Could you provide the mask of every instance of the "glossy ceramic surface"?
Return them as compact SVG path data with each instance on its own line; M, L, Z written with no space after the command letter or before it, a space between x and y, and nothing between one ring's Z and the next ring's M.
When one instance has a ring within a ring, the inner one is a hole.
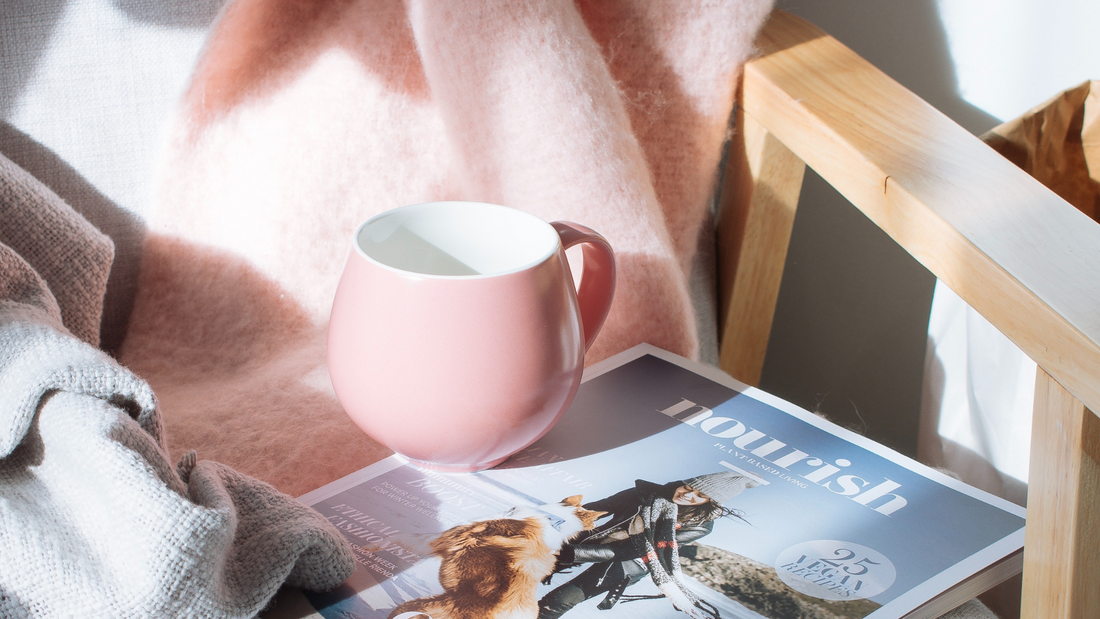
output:
M332 308L328 344L329 373L340 402L356 424L375 439L421 465L442 470L467 471L491 467L536 440L554 424L572 401L582 374L584 354L605 319L614 290L614 258L603 238L582 226L560 222L549 224L517 210L487 204L446 202L402 207L373 218L357 230ZM586 244L579 302L563 250L576 243Z

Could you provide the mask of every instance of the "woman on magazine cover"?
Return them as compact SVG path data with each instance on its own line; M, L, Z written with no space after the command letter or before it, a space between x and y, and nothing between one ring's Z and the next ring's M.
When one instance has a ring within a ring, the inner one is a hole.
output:
M662 593L679 610L696 619L707 617L695 595L689 591L682 578L677 545L698 539L710 533L717 518L728 515L740 517L738 512L724 505L745 489L758 485L755 480L732 471L723 471L660 485L638 479L633 487L583 506L587 509L609 512L610 517L606 522L579 537L561 549L555 572L584 563L593 564L575 578L551 591L540 600L538 619L556 619L581 602L601 594L607 594L598 607L602 610L610 609L619 601L627 587L640 581L648 574Z

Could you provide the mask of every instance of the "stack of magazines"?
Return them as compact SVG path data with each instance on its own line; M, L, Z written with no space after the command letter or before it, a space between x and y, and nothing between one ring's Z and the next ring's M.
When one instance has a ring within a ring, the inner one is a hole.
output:
M322 594L283 591L265 616L355 619L483 617L650 618L934 618L1021 571L1025 510L954 479L711 368L644 344L589 368L573 404L549 433L498 467L477 473L451 474L417 468L397 455L301 497L324 515L348 538L359 562L357 572L338 590Z

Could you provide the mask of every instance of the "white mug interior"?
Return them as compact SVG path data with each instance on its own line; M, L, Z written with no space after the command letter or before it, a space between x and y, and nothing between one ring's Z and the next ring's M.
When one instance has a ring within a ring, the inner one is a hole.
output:
M488 277L520 271L540 263L557 252L560 240L554 228L539 218L516 209L490 204L470 202L434 202L401 207L382 213L363 224L355 234L355 245L358 252L368 259L390 268L430 277Z

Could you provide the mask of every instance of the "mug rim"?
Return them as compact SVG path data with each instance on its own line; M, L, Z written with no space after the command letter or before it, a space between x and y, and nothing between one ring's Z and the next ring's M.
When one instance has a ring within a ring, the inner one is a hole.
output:
M376 214L357 226L352 236L352 248L359 256L374 265L402 275L429 279L452 280L466 280L485 279L509 275L525 271L545 262L560 251L562 241L556 230L546 221L536 216L516 208L486 202L455 200L441 200L402 205ZM360 236L366 228L381 219L409 210L423 209L445 205L459 205L463 207L472 207L500 212L505 211L508 215L528 220L537 226L547 229L556 241L546 251L535 259L512 268L488 273L480 273L459 275L427 273L406 269L388 264L373 257L364 250L360 242Z

